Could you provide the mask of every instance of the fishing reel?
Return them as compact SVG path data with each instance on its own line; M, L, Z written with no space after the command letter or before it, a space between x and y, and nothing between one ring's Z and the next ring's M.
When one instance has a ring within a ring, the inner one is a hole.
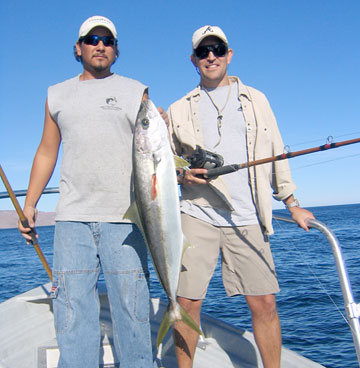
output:
M212 169L220 167L222 167L224 163L224 161L223 157L219 154L203 149L199 146L197 144L194 154L191 156L187 157L187 162L188 160L190 164L190 168L199 168ZM207 178L206 175L202 175L198 177L203 177Z

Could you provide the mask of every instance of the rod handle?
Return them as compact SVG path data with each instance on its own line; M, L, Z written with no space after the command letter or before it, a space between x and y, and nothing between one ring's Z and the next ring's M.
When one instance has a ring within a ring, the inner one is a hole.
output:
M236 171L240 169L239 165L236 164L232 165L228 165L211 169L208 169L206 174L203 176L206 178L212 178L216 177L220 175L228 174Z
M31 237L31 241L40 259L51 282L53 280L52 273L52 271L40 247L38 243L38 241L36 237L36 231L29 226L29 223L27 219L22 212L22 215L20 219L22 226L26 228L30 228L32 230L28 233Z
M32 229L31 230L29 233L29 234L31 237L31 241L33 245L37 245L38 243L36 236L36 233L34 229L30 227L28 220L24 215L24 218L20 218L20 221L23 227L28 228Z

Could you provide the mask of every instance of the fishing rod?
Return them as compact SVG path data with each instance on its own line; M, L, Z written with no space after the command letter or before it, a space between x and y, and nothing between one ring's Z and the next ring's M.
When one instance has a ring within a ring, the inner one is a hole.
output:
M330 143L321 146L310 148L303 150L292 152L288 152L278 155L262 159L252 161L240 164L235 164L222 166L214 168L208 169L206 176L208 178L216 177L217 176L227 174L246 168L267 163L291 158L312 153L315 152L327 150L347 145L358 143L360 142L360 138L355 138L355 139L338 142Z
M28 228L30 227L28 221L25 216L22 210L14 192L11 187L0 164L0 175L3 182L11 200L19 217L19 219L23 227ZM32 228L29 234L31 237L31 241L44 267L47 273L50 280L52 281L52 272L40 248L37 240L35 231Z

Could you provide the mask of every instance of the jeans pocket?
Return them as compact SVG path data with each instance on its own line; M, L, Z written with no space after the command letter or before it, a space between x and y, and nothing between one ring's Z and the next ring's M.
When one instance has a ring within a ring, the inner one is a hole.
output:
M53 300L54 319L55 329L57 333L64 333L68 327L69 317L69 309L64 279L64 274L57 274L54 279L52 288L52 292L51 296Z
M139 322L149 322L149 315L150 305L148 284L144 273L138 271L137 275L136 286L136 296L135 313L136 317Z

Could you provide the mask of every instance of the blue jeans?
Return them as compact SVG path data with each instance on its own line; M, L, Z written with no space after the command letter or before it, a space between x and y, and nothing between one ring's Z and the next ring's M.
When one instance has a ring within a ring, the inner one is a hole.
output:
M98 368L100 341L101 336L99 319L100 305L96 285L101 267L103 271L108 293L113 325L114 346L122 368L148 368L153 366L153 362L149 318L149 291L145 275L148 271L146 247L137 226L129 223L103 223L57 222L55 228L53 267L53 304L56 334L60 352L59 368Z

